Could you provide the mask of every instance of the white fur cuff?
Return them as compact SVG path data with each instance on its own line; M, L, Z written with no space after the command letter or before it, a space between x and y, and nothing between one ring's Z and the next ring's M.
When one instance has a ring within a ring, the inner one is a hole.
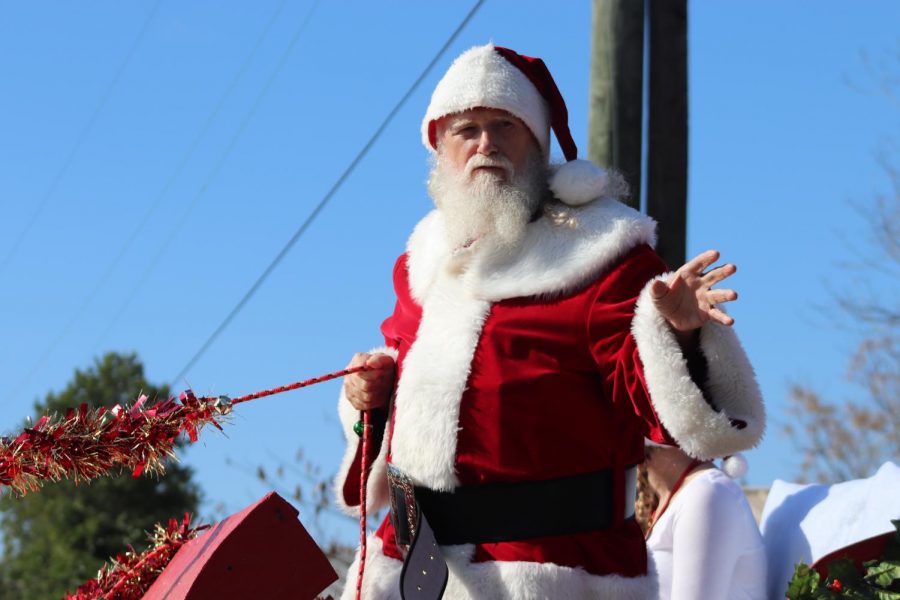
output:
M714 408L704 398L703 394L688 372L686 360L671 328L657 310L650 295L651 280L644 288L637 303L632 329L643 365L645 378L654 408L663 425L685 452L698 459L709 459L730 455L753 447L760 442L765 426L765 413L762 397L751 365L732 328L711 322L704 325L700 332L700 348L708 364L708 377L704 387ZM732 424L732 420L745 422L746 426L741 429ZM655 279L668 279L672 274L665 274Z

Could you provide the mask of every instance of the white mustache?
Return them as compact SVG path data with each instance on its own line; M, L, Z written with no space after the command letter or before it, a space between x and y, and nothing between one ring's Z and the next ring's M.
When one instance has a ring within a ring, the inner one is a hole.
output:
M465 170L466 176L470 176L475 169L483 167L498 168L503 169L508 180L512 177L514 168L510 159L502 155L497 155L487 156L480 154L476 154L467 162Z

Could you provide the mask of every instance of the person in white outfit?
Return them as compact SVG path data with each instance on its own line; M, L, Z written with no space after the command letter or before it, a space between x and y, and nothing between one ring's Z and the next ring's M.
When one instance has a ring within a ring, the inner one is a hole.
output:
M740 487L732 478L715 467L712 462L693 459L676 447L648 446L646 464L650 485L659 496L659 506L650 518L646 542L658 569L660 600L753 600L766 598L766 556L762 539L748 503Z

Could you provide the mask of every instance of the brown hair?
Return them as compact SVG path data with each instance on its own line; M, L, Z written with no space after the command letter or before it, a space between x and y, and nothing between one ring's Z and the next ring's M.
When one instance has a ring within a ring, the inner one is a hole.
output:
M646 460L645 462L637 466L637 494L635 508L635 517L642 530L645 534L648 528L651 514L655 511L659 503L659 497L650 485L648 475Z

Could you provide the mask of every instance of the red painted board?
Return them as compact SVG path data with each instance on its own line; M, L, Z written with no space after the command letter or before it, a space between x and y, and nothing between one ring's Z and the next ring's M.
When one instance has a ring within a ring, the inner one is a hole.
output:
M223 520L183 546L144 596L142 600L221 600L257 598L272 600L312 600L338 577L324 554L298 520L298 511L276 493L271 492L257 502Z

